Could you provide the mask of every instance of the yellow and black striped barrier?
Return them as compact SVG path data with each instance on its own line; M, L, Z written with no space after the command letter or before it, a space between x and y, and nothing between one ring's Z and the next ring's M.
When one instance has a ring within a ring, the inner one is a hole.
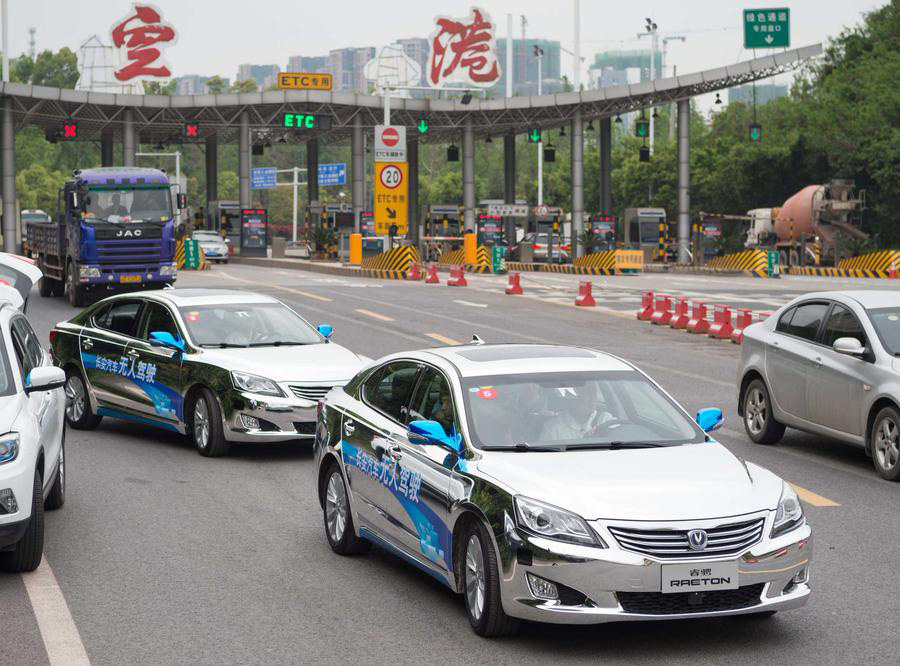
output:
M400 246L372 257L367 258L362 261L360 274L366 277L372 277L386 279L404 279L411 265L419 263L419 256L415 247L407 246Z
M795 275L827 277L871 278L881 279L890 277L892 265L896 271L900 271L900 250L883 250L843 260L839 263L838 267L791 267L786 270L788 274Z
M441 254L438 258L436 264L443 266L458 266L462 265L466 271L470 272L481 273L492 272L492 267L491 256L486 246L478 246L476 250L476 260L474 264L465 264L465 252L462 248Z
M768 257L765 251L757 249L751 249L740 252L713 258L707 263L706 268L727 272L740 272L759 277L768 277Z

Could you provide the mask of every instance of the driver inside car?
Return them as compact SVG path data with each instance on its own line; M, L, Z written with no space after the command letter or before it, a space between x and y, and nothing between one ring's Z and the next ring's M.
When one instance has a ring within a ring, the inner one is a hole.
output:
M550 389L552 396L548 399L549 407L557 413L544 422L539 441L550 442L583 439L595 433L601 425L614 419L613 414L606 410L592 385L588 384L583 386L557 387Z

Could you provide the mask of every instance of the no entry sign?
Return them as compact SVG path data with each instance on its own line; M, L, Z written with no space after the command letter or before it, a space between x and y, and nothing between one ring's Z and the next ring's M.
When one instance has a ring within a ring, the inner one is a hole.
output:
M375 160L378 162L404 162L407 160L406 151L406 126L376 125L374 130L375 142Z
M388 126L382 132L382 143L387 147L392 148L398 144L400 138L399 133L395 127Z

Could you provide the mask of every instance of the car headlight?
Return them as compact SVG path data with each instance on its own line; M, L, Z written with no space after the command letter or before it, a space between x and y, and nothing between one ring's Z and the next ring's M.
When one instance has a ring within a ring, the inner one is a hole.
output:
M231 374L234 386L238 389L258 394L284 397L284 394L275 382L266 378L252 374L234 371Z
M177 265L173 263L171 264L165 264L161 265L159 272L160 275L177 275Z
M784 534L803 525L805 520L800 501L796 493L789 484L784 483L781 497L779 501L771 534L771 539Z
M1 464L13 461L17 456L19 448L20 437L18 433L11 432L1 436L0 439L0 464Z
M91 266L83 265L79 267L79 276L82 278L90 278L101 277L102 274L100 268L96 266Z
M540 501L520 496L515 496L514 501L516 509L517 521L520 527L537 535L556 540L605 547L605 543L596 535L583 518L573 513Z

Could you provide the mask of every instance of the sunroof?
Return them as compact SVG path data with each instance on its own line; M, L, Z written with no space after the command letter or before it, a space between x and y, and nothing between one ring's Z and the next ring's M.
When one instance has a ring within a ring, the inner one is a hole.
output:
M543 358L595 358L594 354L587 350L569 347L523 345L519 346L476 347L456 352L460 356L474 362L483 362Z

